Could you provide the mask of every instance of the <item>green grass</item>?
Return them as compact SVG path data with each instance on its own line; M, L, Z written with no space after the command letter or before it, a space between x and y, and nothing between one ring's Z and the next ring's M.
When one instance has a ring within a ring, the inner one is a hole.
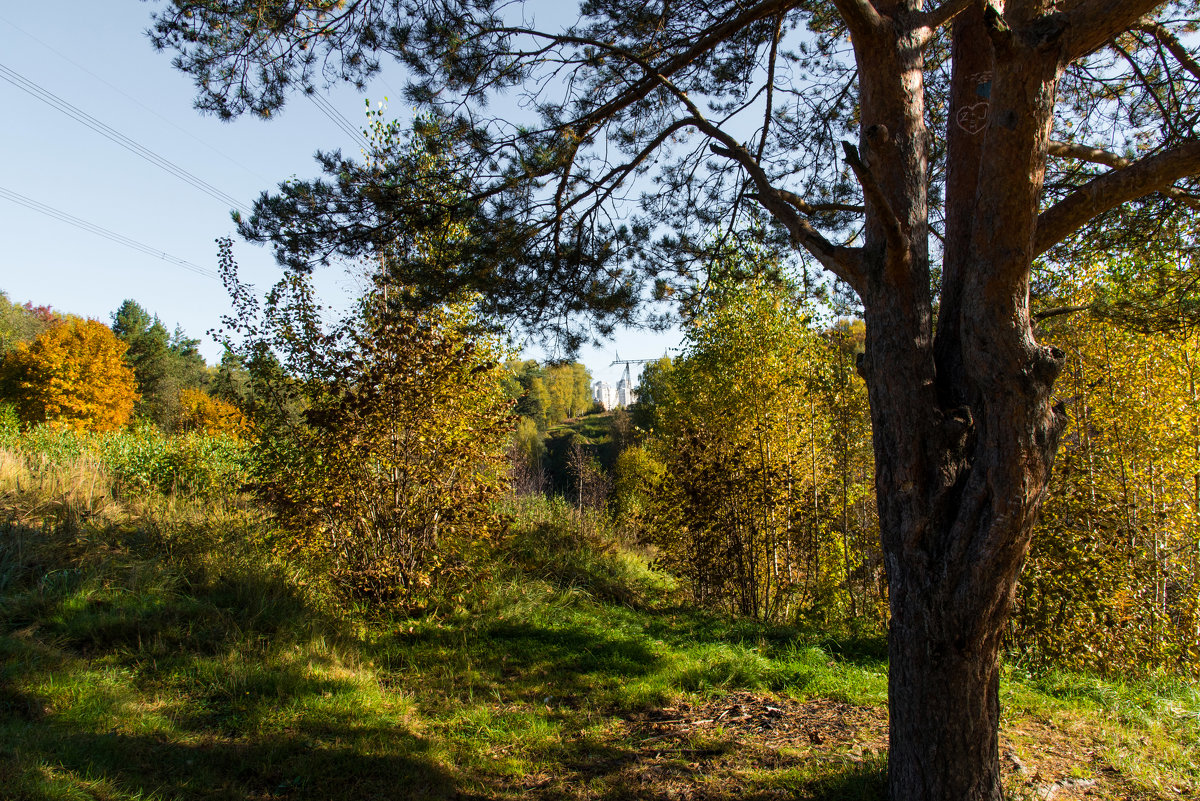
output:
M1087 674L1056 670L1031 675L1012 670L1002 688L1002 704L1013 731L1013 743L1029 752L1042 747L1044 739L1035 733L1048 725L1077 744L1083 743L1097 755L1097 763L1124 776L1130 783L1151 792L1190 797L1200 791L1200 690L1195 683L1176 678L1106 679ZM1095 770L1077 770L1082 778L1093 778Z
M550 480L550 486L557 493L569 493L572 482L569 465L569 453L572 441L578 439L605 472L611 475L617 455L617 448L612 435L612 413L597 413L570 419L549 428L545 433L546 452L543 465Z
M236 498L154 496L89 502L84 479L55 485L65 496L37 501L11 490L0 530L0 799L87 799L657 798L697 794L706 798L881 799L886 759L880 752L802 739L779 744L721 723L663 737L648 727L667 708L717 709L727 693L748 693L776 704L841 703L881 720L887 691L884 652L880 639L846 639L708 614L684 607L672 579L647 567L644 556L607 538L600 523L580 527L562 503L528 501L511 506L511 534L478 555L472 586L410 618L362 618L335 607L316 576L278 556L277 536L257 510ZM1114 683L1076 674L1027 675L1012 671L1003 685L1007 738L1027 762L1045 747L1084 740L1116 773L1092 797L1174 798L1197 792L1200 701L1195 687L1181 682ZM1082 777L1110 777L1092 761L1070 767ZM1014 798L1038 788L1017 782Z
M68 472L82 461L100 467L112 494L130 497L155 493L183 493L192 496L220 496L246 482L247 451L243 444L228 437L199 434L167 435L150 426L104 434L90 434L44 425L22 430L11 421L0 420L0 447L39 471Z

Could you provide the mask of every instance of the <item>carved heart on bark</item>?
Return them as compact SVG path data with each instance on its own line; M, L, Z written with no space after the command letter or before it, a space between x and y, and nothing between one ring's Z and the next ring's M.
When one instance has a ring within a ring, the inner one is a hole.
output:
M982 102L960 108L956 115L956 122L961 129L972 135L979 133L987 127L990 104L986 102Z

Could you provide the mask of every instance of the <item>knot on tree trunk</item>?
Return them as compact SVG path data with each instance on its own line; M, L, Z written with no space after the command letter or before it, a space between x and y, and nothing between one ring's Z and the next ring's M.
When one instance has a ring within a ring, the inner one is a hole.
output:
M1055 346L1041 346L1034 358L1032 373L1036 380L1041 384L1043 389L1048 390L1061 373L1066 361L1066 353Z
M1066 404L1064 401L1059 401L1051 408L1054 415L1053 432L1055 450L1057 450L1058 441L1068 424L1069 420L1067 413Z
M873 148L881 147L887 144L891 141L890 132L886 125L880 124L875 124L868 127L865 132L865 137L868 144Z
M869 375L870 371L866 352L859 352L855 354L855 370L862 379L869 382Z
M1032 21L1022 32L1022 38L1025 44L1032 49L1046 51L1056 47L1068 27L1068 18L1061 11L1041 16Z

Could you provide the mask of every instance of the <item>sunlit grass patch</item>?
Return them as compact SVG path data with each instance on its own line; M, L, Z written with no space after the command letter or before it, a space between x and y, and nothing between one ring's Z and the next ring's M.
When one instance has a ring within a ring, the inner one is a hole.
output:
M1031 752L1044 747L1048 737L1060 738L1076 748L1094 756L1094 764L1121 776L1132 785L1168 797L1187 795L1200 787L1200 694L1194 684L1172 678L1108 679L1094 675L1055 670L1031 675L1013 669L1002 687L1002 707L1010 737Z
M886 798L885 789L887 763L886 754L873 754L862 758L843 755L835 755L808 760L802 766L779 772L760 775L759 780L763 786L786 790L792 798L814 801L882 801Z

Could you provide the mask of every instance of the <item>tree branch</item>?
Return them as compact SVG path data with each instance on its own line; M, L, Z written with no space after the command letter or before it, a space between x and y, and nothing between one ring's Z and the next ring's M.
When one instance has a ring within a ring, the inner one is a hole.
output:
M862 286L861 254L859 249L834 245L814 227L800 216L788 201L782 196L785 191L772 187L768 177L749 152L725 132L702 120L697 128L725 145L710 144L709 148L713 153L736 161L746 170L759 191L753 197L789 230L795 243L809 252L828 270L857 290Z
M1106 165L1115 169L1121 169L1131 166L1134 162L1117 154L1084 145L1058 141L1051 141L1048 145L1048 155L1062 157Z
M1163 4L1163 0L1083 0L1063 15L1066 26L1063 38L1063 49L1062 64L1068 64L1100 47L1114 36L1134 26L1142 17Z
M832 0L835 6L845 21L852 33L864 33L879 30L885 23L883 18L870 0Z
M768 138L768 133L773 111L773 101L776 73L776 64L779 42L781 37L784 15L782 12L777 16L772 36L770 51L768 57L768 70L766 86L766 97L763 127L756 155L756 161L761 162Z
M1191 73L1195 77L1200 79L1200 65L1177 37L1163 25L1151 22L1140 22L1133 25L1131 29L1149 34L1171 53L1184 69Z
M1095 217L1123 203L1155 192L1166 191L1175 181L1188 176L1200 174L1200 141L1191 141L1099 176L1078 189L1040 215L1035 236L1034 255L1041 254L1073 233Z
M1032 318L1037 322L1054 317L1088 311L1092 309L1092 305L1082 305L1080 306L1069 306L1055 307L1041 311L1032 314Z
M645 97L657 87L664 83L664 79L691 64L698 58L719 46L735 33L756 22L786 13L797 5L801 0L766 0L745 10L733 18L712 26L704 31L692 47L660 64L652 66L629 51L606 42L563 34L546 34L526 29L510 29L514 33L550 38L554 41L593 47L610 52L641 67L645 74L627 90L573 122L590 128L600 121L609 118Z
M1134 57L1114 39L1108 45L1117 52L1129 65L1136 78L1141 82L1144 90L1150 97L1159 111L1162 125L1167 129L1169 134L1178 135L1172 116L1156 88Z
M622 94L571 123L579 131L589 130L595 123L626 108L660 86L671 93L689 111L688 123L722 145L709 145L712 152L735 160L745 169L760 192L759 202L789 230L795 243L809 252L825 267L855 288L861 286L861 255L858 249L834 245L781 198L755 157L727 132L707 119L696 104L669 77L699 55L717 45L732 31L772 15L769 10L780 17L801 0L767 0L741 14L733 20L711 28L692 48L659 66L652 65L634 53L609 43L568 35L548 35L530 31L520 32L547 37L556 41L592 46L615 55L642 69L643 77ZM661 143L661 136L654 144Z
M892 207L867 166L863 163L855 146L849 142L843 140L842 145L845 157L862 186L866 198L878 211L883 222L887 246L896 253L907 253L908 241L901 224Z
M782 199L802 213L810 215L823 212L838 212L861 213L865 212L864 206L860 205L837 203L809 203L797 195L787 190L777 189L776 191Z
M695 121L690 118L682 118L665 127L626 163L613 167L593 182L589 188L562 202L561 196L556 195L554 207L556 211L556 219L561 221L564 213L590 196L594 199L587 213L591 212L608 200L628 175L634 171L652 155L655 150L674 134L683 128L695 125Z
M861 284L861 253L857 250L834 245L781 199L756 158L729 133L707 119L687 93L676 86L667 75L657 71L635 55L622 51L622 55L643 70L647 77L642 80L653 80L672 94L691 114L692 124L700 131L721 144L711 144L710 148L714 153L731 159L742 165L761 193L759 202L789 230L795 243L810 252L818 261L835 275L857 289ZM602 45L607 49L618 50L608 45Z
M1062 142L1054 141L1049 143L1048 155L1070 158L1101 164L1117 169L1122 169L1132 166L1135 162L1117 154L1088 146ZM1170 186L1159 190L1165 195L1195 210L1200 212L1200 200L1174 186Z
M936 8L921 13L915 18L916 26L920 28L927 28L929 37L939 28L949 22L973 4L977 0L946 0Z

